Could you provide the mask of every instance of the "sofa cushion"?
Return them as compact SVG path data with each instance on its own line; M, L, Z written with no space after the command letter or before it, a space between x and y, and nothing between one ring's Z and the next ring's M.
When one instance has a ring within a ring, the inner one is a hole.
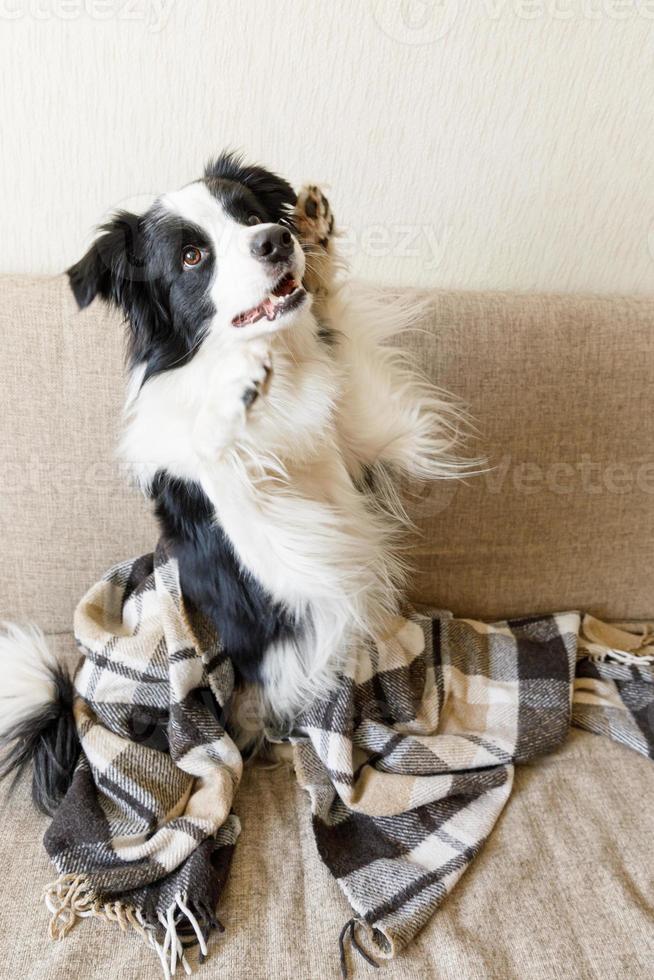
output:
M406 342L431 377L469 405L480 430L471 451L487 453L494 470L463 483L447 483L411 492L410 506L422 534L415 539L414 556L418 571L412 583L413 598L482 620L578 607L606 619L636 619L654 616L650 568L654 545L654 416L646 399L654 372L654 300L609 298L434 292L424 329L407 334ZM0 578L0 618L34 620L51 632L69 631L74 607L87 588L115 561L152 549L157 533L147 504L118 471L114 455L123 396L121 324L118 317L97 304L78 314L64 278L0 277L2 339L0 437L0 519L4 575Z
M432 485L414 501L419 530L414 549L420 573L412 591L415 597L466 616L487 620L572 608L592 612L607 620L647 619L654 615L654 593L651 587L651 556L654 552L654 416L645 403L654 375L654 300L581 296L432 292L429 330L406 337L428 375L467 403L479 430L470 450L488 454L490 471L465 483Z

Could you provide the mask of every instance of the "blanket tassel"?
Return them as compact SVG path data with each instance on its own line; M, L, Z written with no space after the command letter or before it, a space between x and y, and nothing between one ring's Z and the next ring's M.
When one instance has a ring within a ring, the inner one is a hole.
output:
M349 973L347 959L347 944L348 938L351 945L361 956L368 964L375 968L379 968L379 964L363 949L356 937L356 927L360 922L359 918L354 917L346 923L341 932L339 938L340 960L341 972L343 980L348 980Z
M49 928L50 937L55 940L62 940L68 935L78 919L93 916L117 923L124 932L131 928L138 933L156 953L161 963L164 980L170 980L176 973L179 962L188 976L193 972L185 951L192 946L199 946L199 961L203 963L208 954L207 940L210 930L224 931L222 925L208 909L201 905L196 914L191 910L187 894L179 895L165 913L160 913L158 917L164 941L158 942L155 925L147 921L140 910L117 901L111 902L101 902L95 895L86 877L78 874L64 874L45 888L43 895L46 906L51 916Z

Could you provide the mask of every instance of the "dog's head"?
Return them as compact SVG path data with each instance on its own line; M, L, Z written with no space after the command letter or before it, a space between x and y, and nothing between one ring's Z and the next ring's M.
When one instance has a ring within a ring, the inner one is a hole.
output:
M227 339L239 333L245 338L289 326L307 303L307 295L301 284L304 271L304 256L293 227L292 212L297 196L287 181L260 167L244 165L238 157L227 152L207 166L203 179L160 197L143 216L119 211L101 228L101 233L85 256L68 270L71 287L81 309L98 296L122 309L129 325L129 351L131 366L145 362L145 377L187 362L209 333L219 333Z

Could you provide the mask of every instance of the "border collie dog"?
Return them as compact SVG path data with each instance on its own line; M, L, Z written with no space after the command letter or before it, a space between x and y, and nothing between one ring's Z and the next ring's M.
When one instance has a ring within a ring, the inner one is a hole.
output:
M364 639L380 635L399 610L403 571L397 534L404 521L395 481L401 473L420 480L456 475L461 468L452 453L459 413L414 372L391 339L416 317L415 301L337 281L333 219L328 202L317 187L305 187L298 197L287 181L228 152L209 164L202 179L160 197L145 214L116 213L102 228L90 250L67 274L80 309L98 298L120 309L126 322L129 383L121 453L143 490L152 498L164 538L178 561L183 597L213 623L235 669L241 689L258 698L262 732L286 732L311 699L332 689L344 663ZM8 681L0 707L0 729L14 750L4 768L24 762L47 726L57 726L56 704L64 711L71 694L37 633L13 629L0 642L0 663L6 660ZM37 803L48 796L36 788Z

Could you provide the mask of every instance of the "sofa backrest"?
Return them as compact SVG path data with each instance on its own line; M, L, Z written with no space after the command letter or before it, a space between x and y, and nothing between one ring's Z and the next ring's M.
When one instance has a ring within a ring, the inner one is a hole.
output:
M411 489L409 505L421 533L414 535L412 599L464 615L486 619L579 607L614 620L654 617L654 414L650 405L654 373L654 299L433 292L424 329L407 334L406 341L424 370L439 384L467 404L479 430L470 452L487 454L493 469L466 482ZM113 458L123 400L122 329L117 317L98 305L78 314L64 278L0 277L0 383L0 520L1 538L0 619L34 620L50 633L70 630L75 603L113 562L153 548L157 534L148 503L126 482Z

